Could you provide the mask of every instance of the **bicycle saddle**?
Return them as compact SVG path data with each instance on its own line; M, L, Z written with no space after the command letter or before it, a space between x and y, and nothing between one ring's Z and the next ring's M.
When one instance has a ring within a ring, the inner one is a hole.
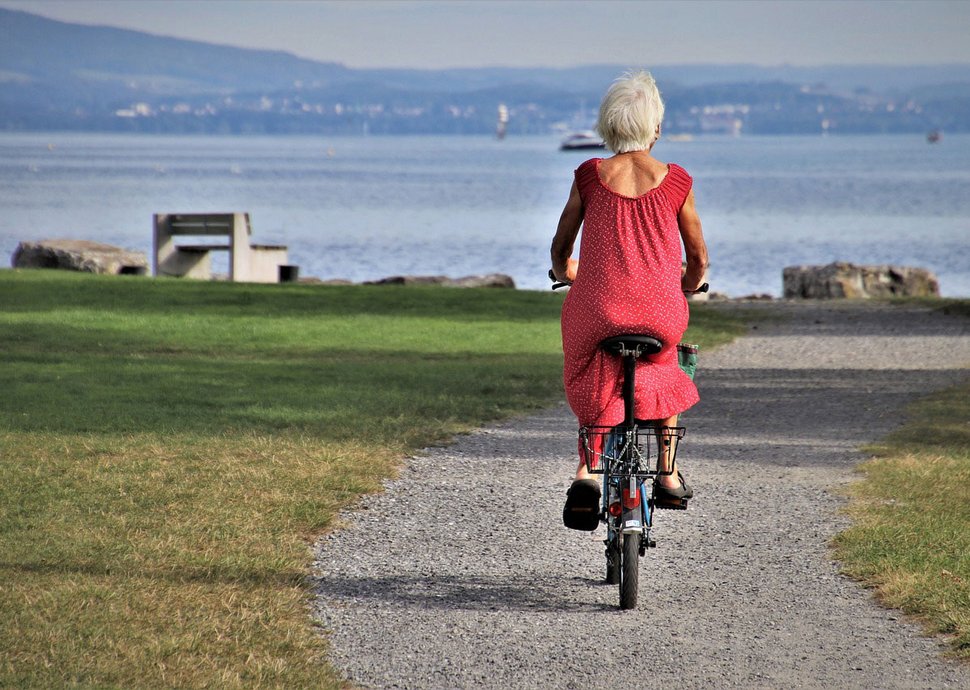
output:
M619 335L604 339L599 345L602 350L615 355L620 355L623 350L636 351L638 357L657 353L661 351L663 347L663 343L659 340L651 336L636 334L630 334L628 335Z

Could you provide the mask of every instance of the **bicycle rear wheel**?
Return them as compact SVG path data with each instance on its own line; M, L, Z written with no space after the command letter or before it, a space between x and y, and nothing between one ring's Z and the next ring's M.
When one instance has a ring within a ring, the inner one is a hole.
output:
M619 588L620 592L620 608L625 609L632 609L637 607L640 545L641 535L636 532L631 534L621 534L622 542L620 576Z

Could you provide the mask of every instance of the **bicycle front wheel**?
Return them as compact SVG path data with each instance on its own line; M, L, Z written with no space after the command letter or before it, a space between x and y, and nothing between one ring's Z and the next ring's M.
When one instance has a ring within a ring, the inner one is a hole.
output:
M636 533L622 535L620 578L619 588L620 592L620 607L626 610L636 608L638 596L639 562L641 534Z

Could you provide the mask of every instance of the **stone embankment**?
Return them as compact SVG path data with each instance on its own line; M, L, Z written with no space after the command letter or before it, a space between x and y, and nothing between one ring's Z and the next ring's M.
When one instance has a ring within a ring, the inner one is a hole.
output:
M340 285L344 286L357 284L366 285L395 286L431 285L436 286L474 288L482 287L515 289L516 285L512 277L505 274L493 273L494 274L475 275L458 278L451 278L447 276L436 275L430 276L414 275L392 276L376 280L359 283L344 279L321 279L313 277L302 278L298 281L303 284L330 285Z
M788 299L861 299L887 297L909 297L940 296L939 281L933 273L923 268L886 265L857 265L845 262L836 262L823 266L790 266L783 269L783 298ZM149 271L148 259L144 253L86 240L56 239L20 242L12 257L12 267L17 268L47 268L107 274L124 274L147 275ZM435 285L447 287L482 287L516 289L512 276L498 273L453 278L441 275L398 275L361 283L365 285ZM351 285L351 281L337 279L323 280L311 277L298 280L302 284ZM691 301L724 300L729 296L719 293L691 295ZM742 300L772 300L772 295L759 294L738 298Z
M494 273L483 275L467 276L455 279L444 276L394 276L374 281L370 281L363 283L370 285L438 285L448 287L485 287L508 288L514 289L516 286L513 280L509 275Z
M54 269L105 274L123 274L146 275L150 272L146 253L127 250L116 246L85 240L54 239L35 241L21 241L11 257L11 267L23 269ZM489 287L515 289L516 285L512 277L498 273L453 278L445 276L398 275L361 283L367 285L438 285L448 287ZM300 279L300 284L349 285L354 283L346 280L321 280L313 277Z
M11 263L14 268L41 268L58 269L103 274L123 274L146 275L149 270L146 253L127 250L115 246L86 240L53 239L48 240L20 242L12 256Z
M882 265L862 266L844 262L836 262L823 266L791 266L783 269L783 297L790 298L825 299L891 297L914 297L939 296L939 282L934 274L923 268Z

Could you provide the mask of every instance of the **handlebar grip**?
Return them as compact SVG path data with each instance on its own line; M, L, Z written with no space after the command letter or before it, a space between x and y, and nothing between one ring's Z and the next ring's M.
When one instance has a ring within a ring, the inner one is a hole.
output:
M567 287L571 285L571 283L562 281L558 281L555 276L553 269L549 269L548 276L551 281L553 281L552 290L556 290L563 287Z

